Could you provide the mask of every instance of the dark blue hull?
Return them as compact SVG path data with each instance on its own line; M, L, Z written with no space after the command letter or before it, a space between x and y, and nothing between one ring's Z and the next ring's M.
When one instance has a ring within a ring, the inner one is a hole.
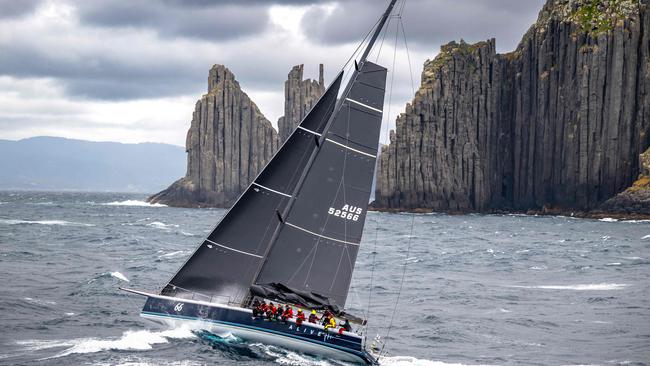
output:
M270 321L265 319L253 318L251 310L223 305L163 296L149 295L142 312L143 316L147 317L193 321L200 321L210 323L211 327L226 331L246 340L272 344L310 354L321 355L350 362L356 362L371 365L378 365L377 361L363 349L362 337L352 333L339 334L336 330L325 331L321 326L305 323L298 327L294 322Z

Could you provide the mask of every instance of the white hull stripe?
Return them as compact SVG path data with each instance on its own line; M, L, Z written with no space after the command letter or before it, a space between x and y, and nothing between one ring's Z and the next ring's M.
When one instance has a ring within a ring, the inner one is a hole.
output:
M321 237L321 238L346 244L358 246L360 245L357 243L349 242L329 237L318 234L308 230L287 222L284 223L289 226L297 229L315 236Z
M376 156L359 150L352 148L346 145L330 139L328 138L327 137L326 141L330 142L345 148L347 149L361 154L372 158L376 158Z
M233 248L231 248L221 244L219 244L208 239L206 239L206 241L212 244L228 250L242 254L251 256L259 258L263 258L262 256L247 252L238 250Z
M354 100L349 98L346 98L347 101L351 102L376 112L383 113L383 111L379 109L375 108L360 102Z
M305 131L315 135L317 136L321 136L321 134L314 131L308 129L301 126L296 127L298 128Z
M279 191L275 190L272 189L254 182L253 181L253 185L254 185L269 191L283 196L291 198L292 196Z

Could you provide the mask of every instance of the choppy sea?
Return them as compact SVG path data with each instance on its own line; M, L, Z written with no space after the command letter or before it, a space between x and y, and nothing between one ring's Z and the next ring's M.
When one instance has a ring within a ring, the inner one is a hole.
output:
M563 217L511 215L467 215L370 213L347 306L356 313L370 312L370 326L366 334L384 336L388 355L381 360L382 365L650 365L650 222L582 219ZM138 316L144 298L118 291L119 286L156 290L164 284L225 212L219 209L182 209L144 203L144 195L104 193L48 193L0 192L0 364L15 365L275 365L341 365L337 362L259 344L250 344L226 334L208 335L196 329L160 326ZM390 334L388 328L403 274L405 279ZM374 266L373 289L369 306L369 290Z

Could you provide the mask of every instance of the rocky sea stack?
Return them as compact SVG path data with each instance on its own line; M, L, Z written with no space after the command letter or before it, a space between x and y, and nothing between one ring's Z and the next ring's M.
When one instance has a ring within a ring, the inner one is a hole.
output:
M527 211L590 211L631 185L640 173L639 155L650 146L650 18L647 0L549 0L540 13L538 20L525 35L515 51L507 54L496 54L494 39L474 44L452 42L444 46L436 58L425 63L420 87L412 101L398 118L395 131L391 131L389 145L382 148L374 207L387 210L426 210L456 212L484 212L498 210ZM646 201L631 210L649 210ZM619 200L620 205L602 205L605 209L629 205Z
M324 91L323 68L321 64L319 81L303 80L303 65L295 66L291 71L285 84L285 114L278 123L282 132L281 137L255 104L241 88L233 73L223 65L215 65L209 70L208 85L208 92L197 101L186 140L187 160L187 171L185 177L178 180L166 189L148 198L148 202L164 204L177 207L229 207L272 157L282 143Z

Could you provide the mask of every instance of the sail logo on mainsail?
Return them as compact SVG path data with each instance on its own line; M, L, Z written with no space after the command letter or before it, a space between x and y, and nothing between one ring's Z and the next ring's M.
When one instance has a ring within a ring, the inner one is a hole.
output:
M362 207L353 206L346 204L340 209L337 209L330 207L327 214L342 218L347 220L358 221L359 217L363 211Z

